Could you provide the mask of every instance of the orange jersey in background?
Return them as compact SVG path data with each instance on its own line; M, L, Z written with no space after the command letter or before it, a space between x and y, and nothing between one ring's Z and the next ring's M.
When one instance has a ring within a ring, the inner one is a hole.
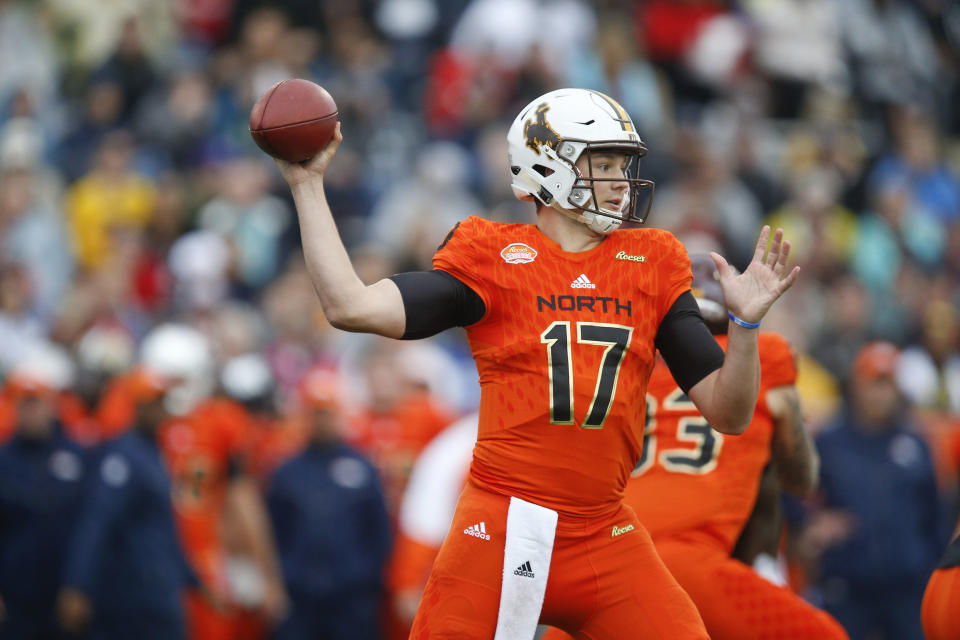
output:
M774 425L765 401L765 392L778 386L791 385L796 381L796 369L793 355L786 340L777 334L761 332L759 339L761 378L758 402L753 420L742 435L726 436L711 429L690 400L677 386L664 362L659 357L647 389L648 410L644 450L627 486L625 501L636 510L639 518L656 542L661 537L680 534L686 539L694 538L719 547L729 556L754 506L762 472L770 458L770 448ZM718 341L725 350L727 336L717 336Z
M481 387L480 426L470 474L480 487L557 510L561 515L598 516L616 513L627 481L641 451L645 388L654 360L654 339L660 322L678 296L690 288L692 277L686 250L670 232L654 229L617 230L591 251L566 252L533 225L495 223L471 216L455 228L434 257L434 267L452 274L476 292L484 301L487 315L466 330L477 365Z
M110 381L97 409L96 414L101 430L101 438L105 440L115 437L131 426L136 418L136 401L131 387L135 382L136 370L116 376Z
M0 444L5 444L13 435L16 430L17 414L16 402L5 387L0 389Z
M60 399L59 416L65 430L72 439L86 446L91 446L101 441L103 429L101 424L102 420L99 406L92 409L88 408L78 396L70 393L63 393Z
M188 560L202 582L222 597L229 591L226 574L226 531L223 525L226 500L232 463L246 452L246 443L249 433L249 416L243 407L225 398L215 398L200 405L186 416L169 420L162 428L160 440L172 482L174 511L181 540ZM188 637L195 640L235 640L240 611L235 610L218 610L197 594L192 593L187 600Z
M426 392L407 395L388 411L380 412L368 409L353 418L350 422L350 443L368 455L380 472L389 512L395 516L416 458L426 445L440 432L453 421L454 416L435 402Z
M173 485L173 499L179 531L189 559L204 581L222 579L223 531L221 525L232 460L246 453L246 439L249 432L249 416L241 406L231 401L217 398L206 402L184 417L171 419L164 425L160 439Z
M299 453L305 446L309 438L308 428L298 416L278 417L274 419L251 419L250 424L251 429L248 449L247 466L249 473L264 487L273 473L285 462Z

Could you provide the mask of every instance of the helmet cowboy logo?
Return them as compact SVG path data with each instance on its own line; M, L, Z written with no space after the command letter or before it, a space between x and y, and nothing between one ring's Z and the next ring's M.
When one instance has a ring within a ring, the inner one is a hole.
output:
M555 150L563 139L554 131L546 120L545 114L551 107L545 102L537 106L535 113L536 117L536 121L528 120L525 122L523 131L526 141L526 146L540 154L540 145L546 145Z

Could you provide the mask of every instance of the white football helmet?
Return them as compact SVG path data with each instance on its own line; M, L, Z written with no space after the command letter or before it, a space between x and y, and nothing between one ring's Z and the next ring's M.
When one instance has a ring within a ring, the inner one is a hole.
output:
M169 323L161 325L149 332L141 345L140 364L145 370L170 382L171 386L164 397L165 408L173 415L185 415L210 395L214 386L214 360L208 340L197 330L186 325Z
M266 408L271 404L276 390L276 381L268 361L260 353L248 353L228 359L221 369L219 379L221 388L226 395L236 401L257 409Z
M648 151L628 114L616 101L600 92L586 89L569 88L552 91L534 100L523 109L514 121L507 133L514 194L521 200L537 200L583 223L596 232L609 233L628 220L643 223L649 212L654 182L638 178L639 160ZM622 180L629 183L629 189L618 210L599 207L594 189L594 182L615 180L584 175L575 165L583 153L602 149L622 151L628 155L627 177ZM643 187L651 190L644 211L637 213L640 191Z
M19 386L29 388L41 388L53 391L64 391L73 386L75 379L75 365L68 351L61 346L54 343L41 339L26 346L22 357L15 361L7 372L7 381Z

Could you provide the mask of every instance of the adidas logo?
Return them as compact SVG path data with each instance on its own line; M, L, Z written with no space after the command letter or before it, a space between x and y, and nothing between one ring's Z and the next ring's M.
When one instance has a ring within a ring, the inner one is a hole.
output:
M486 533L485 526L485 522L481 521L481 522L472 526L468 527L463 530L463 533L480 539L488 540L492 539L490 535Z
M588 277L584 274L580 274L571 284L571 288L580 289L595 289L596 285L590 281Z
M627 533L634 530L634 526L632 524L628 524L624 527L619 527L614 524L611 535L611 538L619 536Z
M528 561L518 567L513 573L516 575L525 577L534 578L535 576L532 570L531 563Z

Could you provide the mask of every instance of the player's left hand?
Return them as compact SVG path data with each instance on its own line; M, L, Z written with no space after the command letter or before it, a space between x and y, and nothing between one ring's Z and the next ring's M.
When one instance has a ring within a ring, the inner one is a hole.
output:
M743 320L751 323L760 322L772 304L795 282L800 270L799 265L789 270L787 264L790 248L789 242L784 240L782 229L776 229L768 253L767 248L771 228L765 225L761 231L752 261L743 273L738 275L721 255L714 253L710 254L719 271L720 281L728 310Z

